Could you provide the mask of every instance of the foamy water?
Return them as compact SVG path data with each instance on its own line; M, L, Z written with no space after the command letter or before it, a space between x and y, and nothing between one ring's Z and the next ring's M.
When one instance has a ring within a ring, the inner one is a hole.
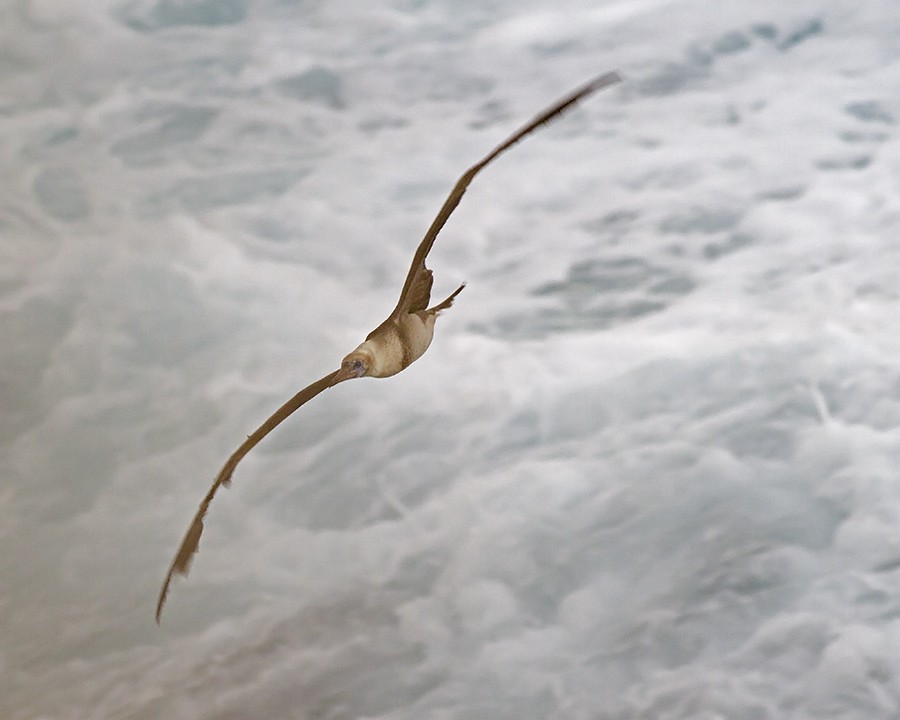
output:
M898 146L900 16L889 3L648 1L319 3L270 0L95 2L39 1L0 10L0 373L0 714L5 718L380 718L611 718L896 718L900 704L900 218ZM246 434L300 387L331 370L392 309L417 242L458 175L511 130L582 81L612 68L626 78L517 147L478 177L430 255L437 298L468 282L422 360L394 379L343 384L317 398L257 447L214 503L191 576L175 582L159 629L152 618L159 584L191 516L222 462Z

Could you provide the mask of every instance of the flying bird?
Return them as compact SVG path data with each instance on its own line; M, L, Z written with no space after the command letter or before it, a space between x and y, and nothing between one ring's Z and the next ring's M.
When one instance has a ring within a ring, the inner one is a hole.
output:
M537 129L554 119L586 96L621 80L617 72L608 72L589 81L539 114L463 173L454 186L417 248L397 303L387 319L372 331L361 344L343 359L339 368L301 390L278 409L239 446L225 463L200 505L165 576L156 606L156 620L158 624L171 581L175 575L187 575L193 556L197 552L206 514L213 498L220 487L229 485L235 469L243 457L277 426L303 405L323 391L344 381L362 377L389 377L399 373L424 354L431 342L436 319L440 312L450 307L465 285L461 285L441 302L429 307L433 279L431 270L426 267L426 259L439 233L461 200L469 185L478 173L501 154Z

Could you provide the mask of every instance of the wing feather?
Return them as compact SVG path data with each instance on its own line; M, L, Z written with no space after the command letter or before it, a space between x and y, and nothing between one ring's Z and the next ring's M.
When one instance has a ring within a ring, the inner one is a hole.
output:
M420 277L426 270L425 261L440 231L458 205L471 182L478 173L498 156L537 129L557 117L587 95L620 81L621 78L617 72L608 72L589 81L550 107L543 111L499 145L464 173L457 181L419 245L416 251L397 304L391 315L396 316L409 311L416 296L415 289L420 286Z
M301 406L332 385L338 370L307 386L285 403L245 440L241 445L228 459L201 503L166 574L158 599L155 618L158 624L172 578L176 575L187 575L194 555L198 551L200 538L204 528L204 518L211 502L220 487L229 485L235 468L242 458L271 431Z

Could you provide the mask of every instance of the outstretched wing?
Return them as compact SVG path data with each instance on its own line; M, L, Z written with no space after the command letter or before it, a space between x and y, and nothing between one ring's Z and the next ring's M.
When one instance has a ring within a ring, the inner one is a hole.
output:
M168 570L159 595L155 616L158 624L166 600L170 583L174 575L187 575L193 556L197 552L204 525L203 521L211 502L220 486L229 486L235 468L242 458L272 430L301 406L332 385L339 371L335 371L304 388L273 413L228 459L201 503Z
M430 272L425 266L425 261L436 238L450 216L458 205L472 180L480 171L498 156L528 135L564 112L578 101L591 93L620 81L621 77L615 72L610 72L595 78L574 91L538 115L465 172L456 183L430 226L416 251L397 304L390 316L398 316L405 312L414 311L413 306L421 303L422 290L426 285L430 291Z

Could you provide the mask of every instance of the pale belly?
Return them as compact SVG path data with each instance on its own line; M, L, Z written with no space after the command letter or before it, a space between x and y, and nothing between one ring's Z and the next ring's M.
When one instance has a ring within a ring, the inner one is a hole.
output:
M407 344L408 365L422 356L429 347L433 337L436 314L430 313L423 320L418 314L408 314L404 320L404 327Z
M436 315L430 314L423 318L415 314L409 314L404 317L400 326L388 326L384 331L366 340L358 349L369 348L376 362L366 375L372 377L388 377L398 373L425 353L432 340Z

